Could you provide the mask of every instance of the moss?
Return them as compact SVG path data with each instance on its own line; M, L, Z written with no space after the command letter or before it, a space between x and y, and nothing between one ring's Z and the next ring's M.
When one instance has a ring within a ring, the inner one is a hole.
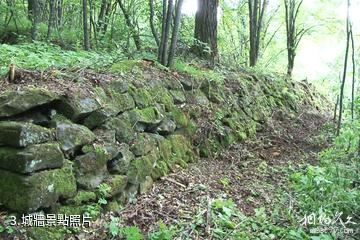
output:
M165 161L161 160L162 161L157 161L155 166L152 172L151 177L155 180L157 180L164 176L168 175L170 171L170 170L167 163Z
M124 190L126 186L128 181L128 177L124 175L111 175L106 181L106 185L107 183L110 187L111 188L109 192L107 193L109 194L108 197L112 197L120 193Z
M154 100L154 96L145 88L133 88L129 91L133 98L137 107L141 109L144 108L154 105L155 101Z
M134 159L130 164L128 174L128 178L130 183L134 184L138 184L145 181L146 180L146 176L151 176L154 165L158 158L154 152L153 152L148 155L137 158Z
M116 131L115 136L117 141L122 142L129 143L133 140L135 136L135 132L133 128L133 125L128 118L128 114L125 114L125 113L117 117L112 118L105 122L102 128L109 130L114 130Z
M12 90L6 91L0 94L0 117L8 117L25 112L26 111L35 107L51 103L60 98L56 93L43 89L37 88L28 88L21 91Z
M0 170L0 200L7 208L17 212L25 212L34 211L41 207L49 207L57 201L59 197L66 198L70 198L76 194L76 185L75 178L72 171L72 164L68 161L62 169L44 171L28 176L19 175L4 170Z
M167 111L171 111L174 107L174 100L172 96L168 90L164 87L155 87L151 89L151 93L153 97L154 95L154 100L158 103L162 104L165 106L165 110Z
M164 116L163 114L158 108L154 107L147 107L149 108L141 109L135 109L129 112L129 116L132 127L133 125L137 131L144 131L145 129L149 129L149 130L154 128L163 120Z
M137 60L124 60L113 64L110 68L110 71L116 73L123 72L127 72L131 71L135 69L139 69L141 67L141 63Z
M90 202L95 202L97 198L96 193L91 191L79 191L74 198L68 200L67 202L71 204L74 204L75 206L79 206L85 203Z
M26 237L36 240L61 240L67 239L66 236L66 231L64 228L60 227L31 227L26 229Z
M69 205L67 206L60 206L60 207L57 212L59 214L65 214L69 216L72 215L82 215L86 212L85 211L84 205L79 206Z
M176 107L171 111L171 113L169 115L170 119L171 117L179 127L187 127L189 123L189 119L185 113L180 109Z
M130 146L130 150L133 152L135 156L143 156L147 154L155 148L156 143L154 138L152 138L150 134L144 133L140 133L136 135L136 137Z
M174 164L178 164L185 167L187 162L191 162L196 159L195 158L195 154L192 149L192 146L190 142L185 136L175 134L177 135L170 135L168 138L171 144L172 148L172 155L168 163L171 169Z
M120 210L121 210L122 206L117 202L119 201L113 200L111 201L109 201L107 205L105 207L105 211L110 212L116 212Z

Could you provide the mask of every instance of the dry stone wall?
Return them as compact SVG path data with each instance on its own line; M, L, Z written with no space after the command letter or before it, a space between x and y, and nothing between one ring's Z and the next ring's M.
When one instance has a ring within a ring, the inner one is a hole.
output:
M145 82L120 80L104 81L91 89L90 94L61 93L43 88L26 87L19 90L8 90L0 94L0 204L11 211L22 213L43 210L53 212L80 212L83 204L96 201L99 196L98 189L102 183L110 187L106 198L114 201L128 201L140 193L144 193L151 187L153 182L166 175L177 166L186 167L188 163L195 161L200 157L205 157L229 145L252 135L272 112L274 108L291 108L295 110L298 104L303 104L305 100L306 85L274 80L274 79L243 74L229 80L222 82L195 79L190 77L180 77L175 81L171 79L163 79Z

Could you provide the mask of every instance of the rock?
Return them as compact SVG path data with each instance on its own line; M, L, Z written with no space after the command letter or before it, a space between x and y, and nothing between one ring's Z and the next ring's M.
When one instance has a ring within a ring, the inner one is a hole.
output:
M135 108L135 103L133 97L128 93L121 94L117 93L113 93L112 96L112 107L118 111L118 113L127 111L128 110Z
M14 172L28 174L40 170L56 168L59 168L63 166L65 160L63 154L60 149L58 144L54 143L45 143L47 144L33 145L28 147L24 149L19 149L8 147L0 147L0 168L8 170Z
M150 190L153 186L153 179L149 176L147 176L144 182L140 183L139 192L140 194L144 194Z
M181 77L179 78L178 78L184 89L189 91L190 90L196 89L200 87L202 83L203 82L199 80L201 79L197 79L189 77Z
M157 180L164 176L168 175L170 171L170 170L166 162L164 161L157 161L157 162L153 170L151 175L152 179Z
M152 153L145 156L139 157L134 159L131 163L127 174L129 182L132 184L138 184L145 181L146 180L146 176L151 176L155 164L158 158L154 152L152 152Z
M119 145L115 143L100 143L102 144L97 143L96 144L88 145L87 145L82 148L82 152L86 154L87 153L93 153L102 152L107 161L109 161L117 157L120 153Z
M115 143L116 141L116 137L115 139L116 133L116 131L114 130L99 129L95 129L93 132L97 138L98 141L108 143Z
M121 80L116 80L114 81L109 81L104 84L106 84L106 88L112 91L119 93L124 93L128 91L129 89L129 85L127 81Z
M67 122L61 122L56 124L56 137L59 142L60 142L60 146L63 151L68 152L73 151L87 144L91 143L95 140L95 136L89 129L84 126Z
M118 201L124 203L129 203L133 204L137 201L136 197L138 193L139 189L139 184L128 184L125 189L122 193L121 196L118 197Z
M174 165L175 164L182 165L180 166L185 167L188 162L192 162L195 158L195 154L192 149L192 146L190 140L185 137L186 136L175 134L172 135L170 135L166 138L171 142L172 150L172 155L169 162L168 163L170 167Z
M100 185L103 181L107 175L107 169L106 165L108 160L108 157L104 149L103 150L100 146L96 146L94 150L83 155L76 157L74 167L76 175L76 180L79 186L84 189L94 189Z
M129 150L129 146L128 145L123 143L123 144L120 145L118 149L120 153L119 154L116 158L109 161L108 162L107 164L109 172L113 174L117 174L124 175L126 174L129 168L130 163L135 157L133 153Z
M115 130L116 134L115 133L116 140L122 143L124 142L127 143L131 142L134 138L135 136L135 132L129 120L125 118L127 117L123 114L118 117L115 117L108 120L102 127L103 128L109 130Z
M160 124L157 128L156 131L161 134L164 135L168 135L174 132L176 128L176 123L170 119L169 118L165 118Z
M127 176L125 175L112 175L104 182L107 184L111 187L111 190L107 193L110 195L107 197L113 197L124 191L124 190L127 185Z
M183 91L179 90L170 90L170 94L171 94L174 100L174 103L177 104L181 104L186 102L186 97Z
M118 110L112 107L104 107L106 108L99 109L93 112L87 117L84 119L83 124L84 125L90 129L93 129L101 125L108 119L112 117L117 115L119 112Z
M134 140L130 146L130 150L134 153L135 156L143 156L147 154L155 148L156 144L156 143L155 139L150 136L149 134L145 133L141 133L137 134Z
M68 161L62 169L50 170L39 172L29 176L22 175L10 172L9 171L0 169L0 202L7 208L15 212L24 213L33 212L40 208L46 208L52 206L58 201L59 197L64 198L68 198L73 197L76 193L76 184L72 169L72 164Z
M167 117L175 122L177 126L177 128L183 128L188 126L189 124L189 117L179 108L175 107L170 113L167 113Z
M172 96L168 90L165 87L157 86L153 88L152 87L151 92L152 96L154 96L154 100L159 104L163 104L165 106L165 110L167 111L171 111L174 107L174 100Z
M45 128L30 123L20 122L4 121L0 123L0 145L5 145L15 147L26 147L29 145L41 143L48 141L53 140L53 136L51 131Z
M67 97L63 97L57 106L59 112L64 115L71 120L76 122L80 121L93 112L101 108L101 106L99 102L94 98L96 97L83 97L73 96L69 96Z
M134 129L141 130L143 125L145 127L145 131L147 129L151 130L156 129L156 126L161 122L164 117L164 115L158 108L154 107L147 107L149 108L141 109L135 109L129 112L130 124L136 128Z
M187 92L186 97L187 95L187 101L193 104L200 105L207 105L211 102L209 100L204 93L200 90L194 90L196 91Z
M137 107L141 109L144 108L148 107L154 104L155 103L153 97L147 89L143 88L135 88L130 90L130 92L134 100Z
M97 198L97 196L95 192L91 191L78 191L76 195L72 198L67 200L66 203L68 204L72 204L76 206L80 206L85 204L86 203L91 202L95 202Z
M53 103L54 101L59 99L58 95L52 92L42 89L36 89L38 88L33 89L29 88L29 89L21 91L6 91L0 95L0 118L13 116L24 112L36 107L41 106L47 104Z

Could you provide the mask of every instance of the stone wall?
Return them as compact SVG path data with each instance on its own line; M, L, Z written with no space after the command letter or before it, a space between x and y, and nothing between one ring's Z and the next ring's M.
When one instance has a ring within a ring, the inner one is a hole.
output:
M145 192L151 187L153 182L168 174L177 166L186 167L188 163L195 161L200 157L206 157L235 142L251 136L271 114L273 109L279 108L296 110L297 106L312 100L305 97L308 90L307 84L293 83L268 77L260 77L253 75L239 74L220 82L196 79L189 76L176 76L156 78L152 76L142 79L125 80L121 78L103 79L87 89L57 91L52 88L24 86L19 90L8 90L0 94L0 204L10 211L24 213L40 210L51 211L78 211L83 204L96 201L99 196L99 185L106 183L110 188L106 197L114 201L128 201Z

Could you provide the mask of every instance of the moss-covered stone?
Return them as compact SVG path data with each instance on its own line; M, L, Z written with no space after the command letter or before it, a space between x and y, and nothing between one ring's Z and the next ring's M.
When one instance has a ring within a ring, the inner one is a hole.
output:
M105 207L105 211L110 212L115 212L120 211L122 207L121 206L118 202L119 201L113 200L111 201L109 201L107 205Z
M128 91L129 89L129 83L127 81L123 80L113 80L105 83L106 88L111 91L118 93L124 93Z
M178 128L187 127L189 123L189 119L187 115L179 108L175 107L169 114L167 114L170 119L174 120Z
M158 86L151 89L150 92L154 98L155 102L162 104L165 106L165 110L167 111L171 111L174 107L174 100L171 94L170 93L165 87Z
M135 69L139 69L141 67L141 63L137 60L123 60L115 63L110 67L110 71L116 73L122 73L131 71Z
M117 195L123 191L127 185L128 179L129 178L125 175L112 175L108 177L105 182L106 183L111 187L110 191L108 193L108 197L113 197L116 195Z
M159 125L156 130L157 132L163 135L168 135L174 132L176 128L176 123L172 120L169 118L164 118Z
M149 108L139 109L135 109L129 112L129 115L132 126L133 126L139 130L141 130L142 126L145 126L145 129L151 130L155 129L158 124L163 120L164 116L164 115L158 108L154 107L147 107Z
M51 131L45 128L29 123L24 122L2 121L0 124L0 145L5 145L15 147L26 147L29 145L41 143L53 140L53 135Z
M54 93L44 89L33 88L29 88L22 91L7 91L3 92L0 96L0 117L8 117L13 116L19 114L36 107L44 105L49 104L59 99L58 95Z
M118 110L112 107L104 107L93 112L87 117L84 119L83 124L84 125L89 128L92 129L102 125L106 120L112 117L117 115L119 112Z
M112 107L118 111L118 113L127 111L128 110L135 108L135 102L132 96L128 93L121 94L112 92L112 101L111 105L114 106Z
M175 135L170 135L167 139L171 142L172 150L172 156L169 162L168 163L171 168L174 164L178 164L184 166L187 164L185 163L191 162L195 159L195 155L192 149L192 146L190 142L186 137L182 135L174 134Z
M93 112L101 108L101 104L97 101L95 96L91 97L83 97L75 95L71 95L73 96L67 96L60 99L62 100L58 103L57 108L60 113L64 115L68 118L76 122L81 120Z
M107 163L108 169L110 173L115 174L125 175L127 172L129 168L130 163L135 157L133 153L130 150L128 145L123 143L118 147L119 153L119 154L116 158L112 160Z
M67 239L66 235L66 231L64 228L58 227L30 227L26 229L26 236L31 239L40 240L63 240Z
M164 176L168 175L170 171L168 164L165 161L161 160L162 161L157 161L155 166L153 170L151 175L152 179L157 180Z
M74 197L68 200L67 201L68 204L71 204L76 206L80 206L84 204L85 203L91 202L95 202L97 198L97 196L95 192L91 191L79 191Z
M146 176L145 181L141 183L140 182L139 191L140 194L144 194L148 191L153 187L153 183L154 183L152 178L150 176Z
M155 103L154 98L147 89L143 88L134 88L129 91L131 94L134 100L137 107L141 109L144 108L148 107L154 104Z
M133 128L133 126L127 116L129 114L125 113L118 117L116 117L112 118L105 122L105 123L102 127L102 128L110 130L115 130L116 132L116 140L122 143L129 143L133 140L135 136L135 132Z
M187 102L198 105L208 105L210 103L209 100L203 92L199 89L196 90L187 92L186 94Z
M100 129L95 129L93 132L97 138L97 141L105 143L115 143L116 141L116 137L115 139L116 133L116 131L114 130L101 129L99 128Z
M84 126L67 122L59 122L56 127L56 137L60 144L61 149L66 152L75 150L79 148L84 145L89 144L94 141L96 137L95 136L89 129Z
M55 204L59 197L66 198L73 197L76 193L76 184L72 169L72 165L69 161L64 167L60 169L44 171L28 176L21 175L0 169L0 201L4 206L13 211L22 213L35 211L40 208L45 208Z
M0 168L8 170L14 172L27 174L32 173L39 170L55 168L61 168L63 165L65 160L63 154L60 149L58 144L54 143L49 143L45 144L33 145L23 149L19 149L8 147L0 147Z
M186 102L186 97L183 91L181 90L170 90L170 93L174 100L174 103L177 104L181 104Z
M76 179L79 186L85 189L93 189L99 186L105 178L107 174L107 165L108 157L104 149L99 146L97 146L94 150L83 155L79 156L75 159L75 166Z
M145 181L146 180L146 176L151 176L152 172L153 169L158 158L158 156L153 152L149 154L148 155L136 158L131 162L129 167L128 174L127 172L129 182L133 184L138 184Z
M150 136L152 135L145 133L138 133L133 141L130 146L130 150L134 153L135 156L143 156L147 154L151 151L153 150L156 145L155 139Z

